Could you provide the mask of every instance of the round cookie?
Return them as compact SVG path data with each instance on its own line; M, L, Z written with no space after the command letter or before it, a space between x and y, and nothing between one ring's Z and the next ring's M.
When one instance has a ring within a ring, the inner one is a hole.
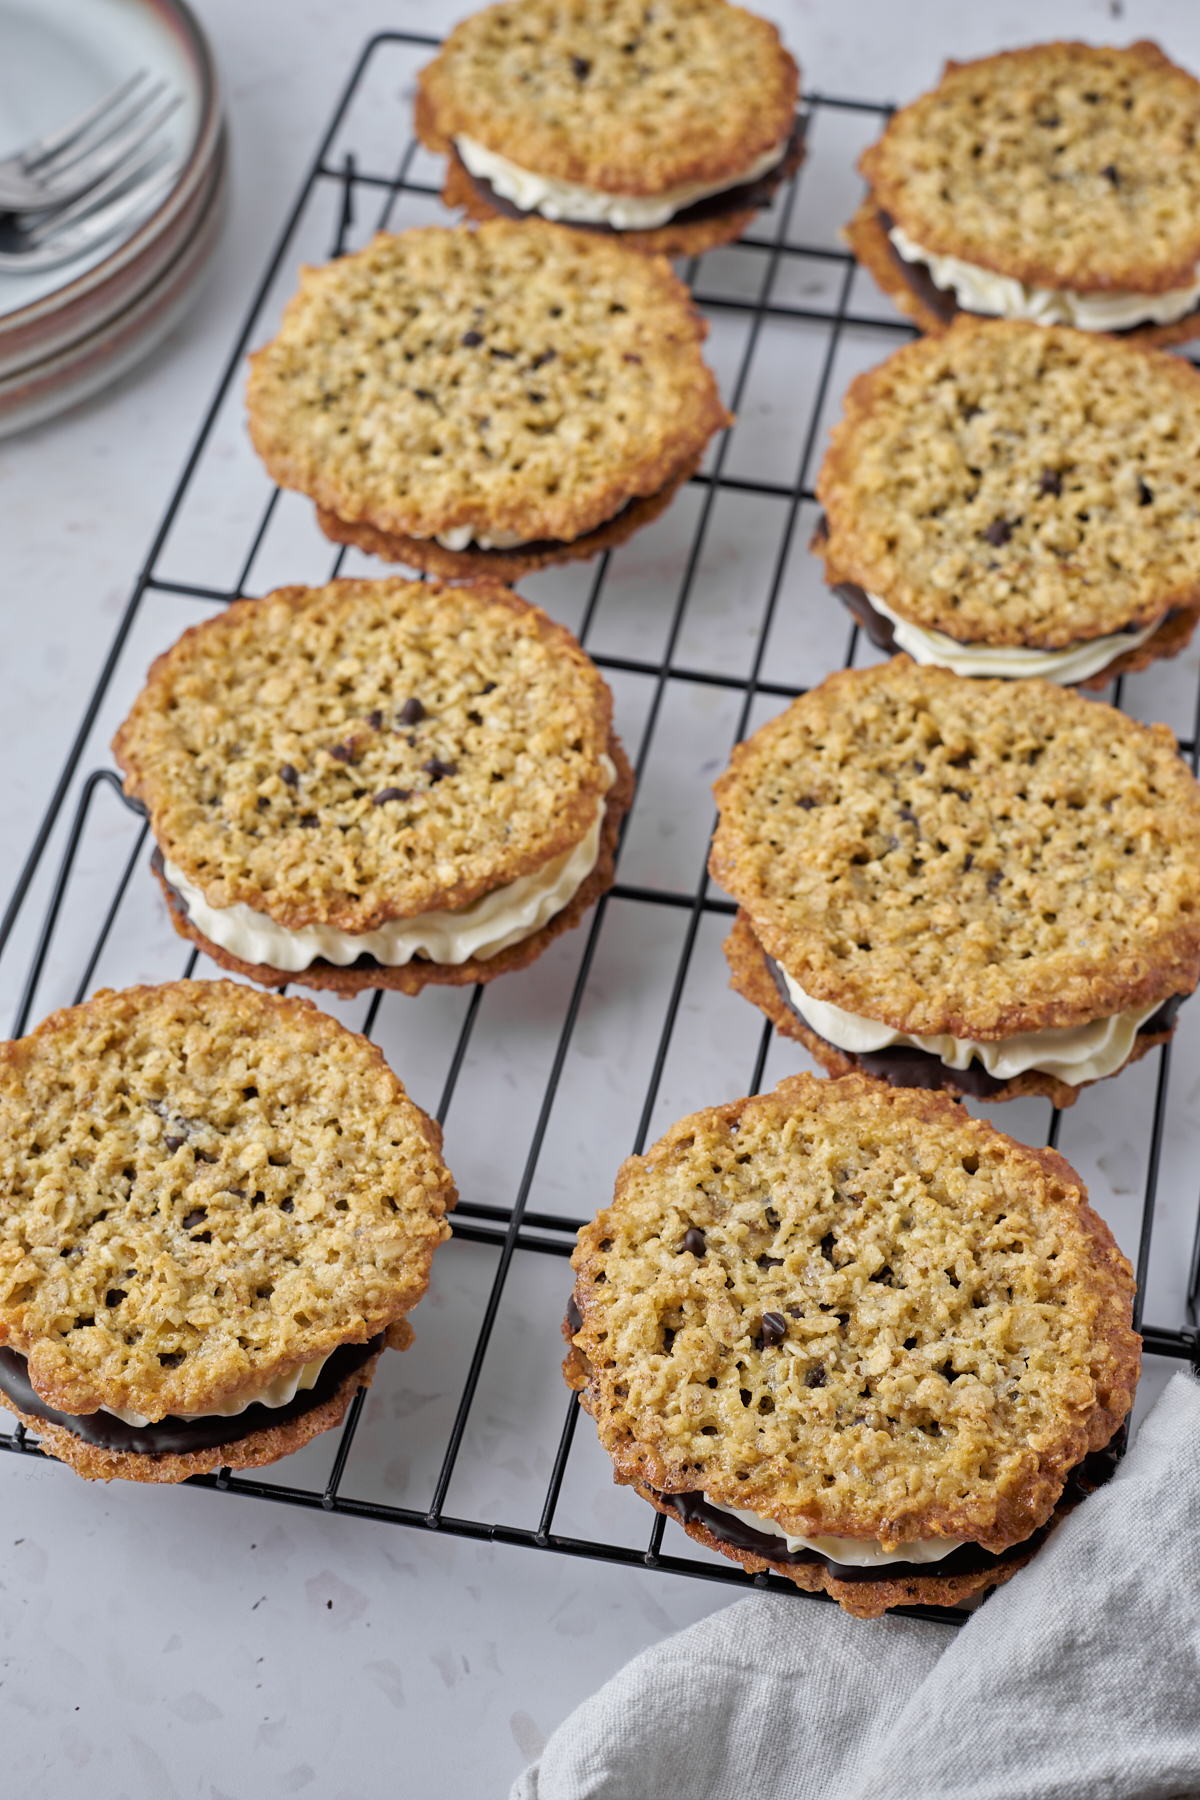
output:
M832 675L735 749L730 767L714 786L721 814L709 865L714 879L739 901L741 916L727 947L736 986L836 1075L857 1067L893 1083L1006 1099L1024 1093L1045 1093L1061 1106L1171 1032L1176 1007L1200 980L1200 787L1177 755L1173 734L1046 682L973 681L899 657L881 667Z
M880 139L859 161L871 191L846 232L853 251L902 309L927 331L943 330L959 310L1120 332L1154 344L1175 343L1200 334L1200 82L1170 62L1156 45L1143 41L1123 49L1059 41L947 66L939 86L893 116Z
M1183 359L1066 328L961 318L947 334L907 344L851 384L816 485L826 519L811 548L826 561L826 576L881 649L904 651L966 675L1029 675L1093 688L1186 647L1200 612L1200 376Z
M699 349L708 328L665 260L638 255L620 243L534 221L499 220L478 229L425 228L375 239L363 252L302 272L300 291L287 306L278 337L252 357L247 399L252 440L275 481L310 495L327 535L445 574L501 573L508 578L558 560L585 559L627 535L662 507L697 465L712 434L732 422Z
M0 1046L0 1175L5 1201L0 1237L0 1400L85 1478L170 1482L222 1466L253 1467L274 1461L338 1423L386 1344L405 1349L413 1337L405 1316L426 1291L433 1250L450 1235L444 1216L457 1197L440 1155L440 1128L409 1100L378 1049L302 1000L263 995L239 984L188 981L112 992L50 1016L32 1035Z
M240 602L189 631L156 664L113 745L129 793L146 807L159 852L158 869L177 927L224 966L271 986L296 981L349 994L371 986L418 992L427 982L474 983L527 964L611 884L619 827L632 796L633 775L611 727L611 691L572 636L538 609L493 582L455 587L395 579L280 590L264 600Z
M424 144L449 158L443 201L477 219L543 217L614 237L640 250L689 257L737 238L803 159L803 126L796 116L800 73L772 24L723 0L662 0L649 10L637 0L504 0L460 22L419 78L415 125Z
M953 1604L1008 1578L1035 1550L1052 1522L1105 1474L1099 1464L1133 1404L1141 1345L1131 1326L1133 1274L1072 1168L1055 1151L1030 1149L969 1116L943 1095L895 1091L860 1075L833 1081L798 1075L766 1094L701 1111L678 1123L645 1155L622 1164L612 1204L580 1231L565 1373L591 1417L622 1481L702 1542L756 1572L769 1568L867 1618L898 1604Z

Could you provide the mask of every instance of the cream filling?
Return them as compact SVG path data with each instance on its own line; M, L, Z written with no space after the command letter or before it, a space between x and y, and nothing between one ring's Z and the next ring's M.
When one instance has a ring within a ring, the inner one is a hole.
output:
M1099 672L1117 657L1144 644L1158 628L1160 620L1134 633L1109 635L1073 645L1061 651L1046 651L1020 647L990 647L984 644L962 644L940 632L914 624L898 615L879 596L868 592L869 603L893 624L895 643L919 664L944 667L963 677L1044 678L1063 685L1079 682Z
M454 140L459 156L471 175L488 181L499 196L526 212L536 212L549 220L571 223L606 224L617 230L652 230L666 224L677 212L700 200L758 179L784 159L791 134L735 176L712 183L685 183L650 197L608 192L538 174L522 167L464 134Z
M291 1402L298 1392L310 1390L315 1384L328 1357L320 1357L287 1374L280 1375L266 1387L245 1396L233 1398L218 1406L179 1416L194 1418L237 1416L253 1404L261 1404L271 1408L279 1408ZM143 1428L156 1422L128 1409L102 1406L99 1410L111 1414L131 1426Z
M747 1510L724 1505L708 1499L707 1504L738 1519L750 1528L783 1538L789 1552L808 1549L843 1565L863 1568L899 1563L937 1563L968 1541L949 1538L903 1542L891 1551L884 1550L879 1540L865 1540L826 1535L812 1537L794 1536L774 1520Z
M893 226L888 235L898 254L908 263L925 263L937 288L953 291L958 304L966 310L991 316L1070 326L1089 331L1113 331L1144 323L1171 324L1195 309L1200 296L1200 279L1190 286L1148 296L1126 292L1080 294L1070 290L1028 287L1014 278L1004 276L952 256L937 255L921 247L898 226Z
M353 934L320 924L292 931L243 903L215 908L172 862L165 862L165 875L185 903L192 922L211 941L242 960L292 972L302 971L319 958L344 967L366 952L386 967L402 966L419 954L442 964L460 964L474 957L486 960L530 936L568 904L597 863L605 800L600 798L594 822L582 840L533 873L483 895L460 911L433 911L389 922L375 930ZM617 769L607 756L600 756L611 788Z
M495 531L488 535L476 535L477 529L474 525L465 525L434 534L436 542L451 551L465 551L473 542L480 550L498 550L514 548L532 541L514 532Z
M1158 1010L1163 1001L1074 1027L1019 1034L997 1041L960 1040L950 1036L920 1036L907 1034L809 996L784 969L784 980L793 1003L810 1027L830 1044L852 1053L876 1052L894 1046L912 1046L931 1053L953 1070L965 1070L975 1058L989 1074L1006 1081L1030 1070L1044 1072L1075 1086L1107 1077L1123 1065L1132 1050L1139 1026Z

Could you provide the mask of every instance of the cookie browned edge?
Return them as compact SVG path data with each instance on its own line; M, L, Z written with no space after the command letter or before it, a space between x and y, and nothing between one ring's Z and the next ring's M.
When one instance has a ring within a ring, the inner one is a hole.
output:
M761 206L679 224L672 222L651 230L623 230L614 234L620 242L640 252L677 257L693 257L737 240L765 207ZM454 146L450 147L441 200L448 209L461 209L470 220L481 223L505 215L480 192ZM795 174L806 158L803 141L791 149L771 175L776 178L776 189ZM578 222L562 222L574 230L586 230L587 226Z
M612 886L615 875L615 856L623 818L632 801L636 779L619 739L611 733L606 751L617 769L616 779L607 793L597 864L565 908L551 917L535 934L488 959L473 958L461 964L441 964L419 958L393 968L378 965L367 970L320 961L301 971L282 971L269 965L248 963L211 942L194 926L164 874L155 869L176 931L201 949L213 962L266 988L298 984L350 998L365 989L390 989L416 996L427 985L464 985L489 982L497 976L518 971L536 960L555 937L578 924L587 910Z
M1079 690L1102 690L1121 676L1142 671L1158 660L1172 660L1188 647L1200 617L1200 594L1180 604L1173 605L1152 635L1139 646L1119 654L1108 664L1093 675L1073 683L1062 684ZM824 561L824 581L836 593L845 585L861 586L839 568L828 550L827 523L823 514L809 542L809 551ZM861 628L871 637L870 629L843 595L838 594ZM893 641L890 649L875 643L884 655L895 655L900 647Z
M351 1372L330 1399L286 1424L267 1427L233 1443L183 1454L122 1452L92 1444L59 1424L22 1411L0 1390L0 1404L15 1414L27 1431L38 1436L47 1452L87 1480L125 1479L144 1483L175 1483L222 1468L252 1468L267 1465L297 1451L315 1437L339 1425L359 1388L369 1388L382 1348L359 1368ZM410 1326L405 1343L395 1345L400 1349L413 1340ZM397 1336L395 1324L389 1331L389 1343Z
M679 490L699 468L704 450L688 458L654 494L632 498L612 519L573 540L542 540L530 546L499 550L468 549L460 552L449 550L434 538L420 539L378 528L367 521L348 521L318 504L317 521L324 535L333 542L351 546L390 562L403 564L455 582L477 581L486 577L507 583L548 566L590 558L619 546L665 511Z
M904 272L905 268L884 227L874 195L869 192L841 234L859 264L866 269L899 311L908 316L923 333L940 336L950 329L953 319L940 316L917 295ZM1163 348L1200 337L1200 306L1172 324L1158 325L1149 323L1106 335L1116 336L1120 342ZM955 301L955 314L962 311Z
M731 972L730 986L766 1014L779 1033L800 1042L828 1074L835 1078L856 1073L886 1086L893 1085L867 1073L856 1054L841 1050L821 1037L785 1005L767 965L764 949L754 932L750 915L741 907L723 947ZM1059 1110L1072 1106L1089 1081L1073 1086L1043 1071L1028 1070L985 1097L988 1104L1029 1096L1045 1096ZM1162 1032L1138 1034L1122 1070L1172 1038L1173 1028ZM938 1089L958 1099L969 1097L968 1090L957 1085L953 1070L948 1070Z

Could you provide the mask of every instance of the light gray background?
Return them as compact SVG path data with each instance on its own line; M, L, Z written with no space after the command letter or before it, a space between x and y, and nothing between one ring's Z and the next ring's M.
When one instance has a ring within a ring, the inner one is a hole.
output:
M308 1792L335 1800L499 1794L565 1713L635 1651L728 1601L720 1587L329 1518L196 1491L89 1487L61 1468L3 1456L0 1460L0 1742L6 1794L237 1800ZM191 318L142 371L79 411L0 447L0 725L6 750L0 824L0 900L6 897L67 750L87 693L273 241L333 101L364 39L378 28L442 31L460 10L439 0L195 0L222 64L233 134L233 209L208 288ZM969 8L957 0L782 0L760 7L779 22L814 89L902 101L934 81L941 61L1055 35L1121 42L1151 35L1182 62L1200 70L1200 7L1175 0L1038 0ZM476 1464L501 1470L492 1491L462 1494L457 1511L493 1505L497 1517L541 1471L543 1444L527 1460L499 1396L483 1395L475 1430ZM1138 1186L1141 1139L1108 1119L1111 1098L1076 1123L1073 1153L1118 1207ZM452 1275L427 1303L427 1338L451 1364L462 1349L452 1326L455 1302L470 1306L485 1276L462 1249ZM1192 1208L1200 1103L1185 1067L1175 1076L1186 1098L1176 1141L1179 1211ZM580 1528L623 1530L599 1460L595 1495L574 1497ZM718 1047L698 1032L678 1093L699 1104L706 1055L719 1068ZM428 1396L392 1384L391 1416L420 1410ZM1198 669L1195 652L1177 672L1180 698ZM1127 1092L1143 1113L1154 1092L1144 1081ZM13 1000L10 979L0 998L6 1024ZM519 1293L511 1326L519 1352Z

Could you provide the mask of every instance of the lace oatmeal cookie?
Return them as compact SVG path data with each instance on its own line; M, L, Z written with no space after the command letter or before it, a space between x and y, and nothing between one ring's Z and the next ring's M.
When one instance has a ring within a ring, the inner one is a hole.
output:
M960 306L953 289L939 288L933 281L927 264L902 259L888 235L893 221L881 211L870 192L841 233L858 263L869 272L878 286L923 333L936 335L946 330L959 316L981 317ZM1162 348L1189 341L1200 333L1200 305L1173 322L1162 324L1144 323L1117 328L1110 335L1141 346Z
M0 1390L23 1418L51 1408L50 1448L96 1414L129 1412L146 1425L215 1424L208 1416L231 1406L269 1408L256 1397L316 1362L364 1345L330 1392L313 1395L332 1424L386 1339L402 1348L412 1337L404 1318L426 1290L433 1249L450 1234L444 1216L456 1194L440 1155L441 1131L409 1100L378 1049L301 1000L263 995L238 984L186 982L111 992L52 1015L29 1037L0 1046L0 1174L7 1200L0 1235L0 1345L25 1361L28 1405L10 1398L12 1368L0 1372ZM238 1456L271 1460L322 1427L300 1404L244 1441ZM234 1441L243 1437L236 1413L216 1424ZM76 1447L70 1460L88 1463L92 1451Z
M353 934L437 909L454 910L539 869L585 837L611 781L603 763L611 738L612 695L595 667L566 629L495 582L456 587L394 579L283 589L260 601L242 601L190 630L156 664L113 745L129 794L144 804L161 851L218 908L243 903L291 931L320 923Z
M638 255L616 242L533 222L497 220L478 229L429 227L375 239L364 251L305 272L276 339L253 357L248 392L251 437L275 481L303 492L342 521L406 538L433 539L466 532L504 547L547 540L572 543L614 518L629 502L659 494L700 454L714 432L731 423L699 348L708 328L665 260Z
M1073 1106L1083 1087L1095 1084L1093 1080L1070 1082L1034 1067L1006 1079L991 1075L975 1063L962 1070L949 1067L937 1055L913 1049L887 1050L867 1054L844 1050L817 1034L790 996L781 966L762 948L746 910L740 908L723 947L731 973L730 986L762 1011L781 1034L800 1043L826 1072L835 1078L859 1072L899 1087L942 1091L951 1095L998 1102L1029 1096L1045 1097L1059 1110ZM1172 1038L1177 1001L1171 1000L1137 1030L1121 1068L1127 1067Z
M633 0L506 0L460 22L418 80L417 127L423 142L434 151L448 151L463 133L525 169L556 180L614 194L653 197L687 184L715 184L734 180L788 137L795 114L799 83L797 67L772 24L723 0L657 0L653 8Z
M882 666L832 675L737 747L715 789L721 814L710 861L712 876L744 907L758 941L809 997L900 1033L986 1042L1075 1027L1154 1007L1194 989L1200 976L1200 792L1166 726L1147 726L1050 683L968 680L900 657Z
M423 570L449 581L492 579L507 583L546 567L570 561L584 561L618 547L665 511L679 490L698 469L703 455L693 455L654 495L629 501L611 520L569 542L545 539L505 550L470 547L464 551L449 551L434 538L419 538L381 531L369 523L348 521L322 507L317 509L318 526L331 542L349 545L387 561Z
M622 1165L612 1205L580 1231L566 1376L594 1420L617 1475L663 1510L688 1513L701 1501L701 1541L737 1557L737 1527L719 1512L729 1507L823 1545L793 1561L743 1547L744 1554L869 1616L900 1600L954 1601L1013 1572L1004 1552L1027 1544L1059 1507L1073 1470L1110 1442L1133 1404L1141 1345L1131 1326L1133 1275L1075 1173L1055 1151L1030 1149L969 1116L943 1095L895 1091L860 1075L832 1081L797 1075L770 1092L684 1118L647 1153ZM977 1565L962 1575L910 1563L857 1571L833 1560L825 1539L875 1542L885 1553L948 1538Z
M949 62L937 88L895 114L859 162L878 207L920 247L1017 280L1026 286L1086 293L1123 292L1154 295L1191 286L1200 260L1200 82L1171 63L1155 44L1143 41L1122 49L1066 42L1037 45L960 64Z
M812 542L831 584L854 584L914 624L964 644L1056 651L1185 616L1194 627L1200 595L1200 374L1178 357L1128 347L1112 339L1060 327L962 319L943 337L909 343L851 384L816 484L827 530ZM1190 633L1176 629L1162 640L1176 654Z

